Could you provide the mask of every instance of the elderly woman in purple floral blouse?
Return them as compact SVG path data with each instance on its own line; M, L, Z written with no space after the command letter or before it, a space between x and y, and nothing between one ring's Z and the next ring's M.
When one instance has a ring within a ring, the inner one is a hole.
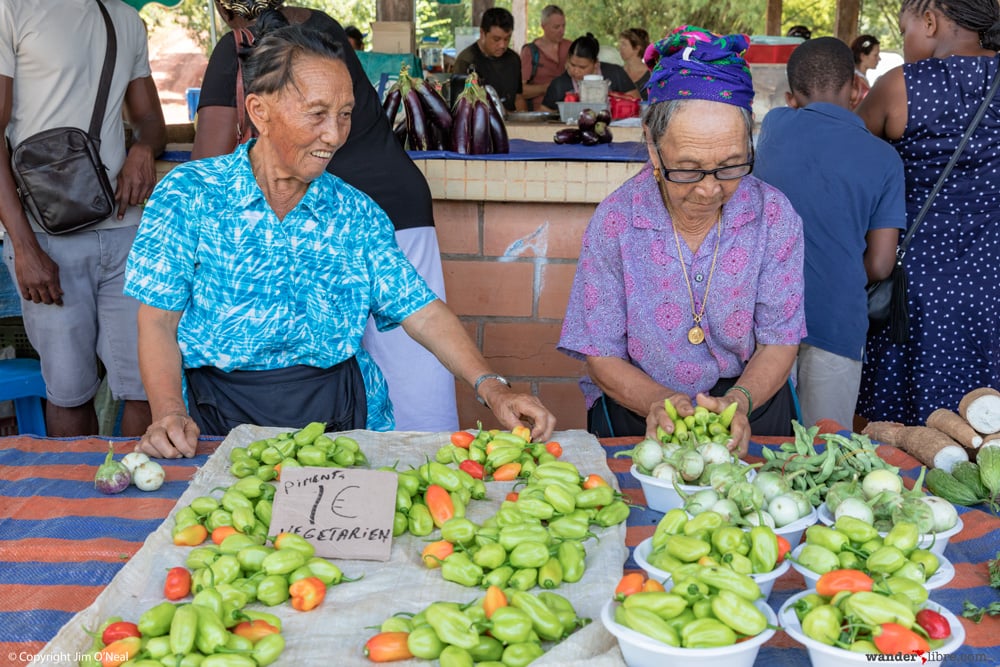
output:
M657 425L672 433L673 425L663 406L668 397L681 415L692 414L696 403L718 412L734 401L739 404L732 426L731 448L745 454L750 434L787 435L796 410L788 379L805 327L803 304L803 237L801 220L782 193L750 175L753 163L751 107L753 92L749 71L740 54L749 44L744 35L719 36L685 25L651 48L650 104L643 121L651 162L598 206L585 234L559 346L566 354L586 360L587 376L580 381L588 406L588 430L600 436L644 435L655 437Z

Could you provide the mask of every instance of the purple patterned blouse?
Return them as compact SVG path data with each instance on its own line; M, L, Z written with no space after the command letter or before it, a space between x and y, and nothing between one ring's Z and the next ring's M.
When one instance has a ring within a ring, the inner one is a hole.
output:
M576 358L591 356L625 358L667 388L694 396L713 387L720 378L738 377L758 344L797 345L806 333L803 303L803 224L784 194L752 176L744 177L730 201L723 207L722 234L702 325L707 340L696 346L687 341L687 332L693 325L690 299L679 260L671 222L658 190L651 165L647 165L599 205L585 233L558 349ZM718 234L714 226L694 256L682 239L680 245L698 310L702 305ZM602 391L586 376L580 382L589 409L600 396Z

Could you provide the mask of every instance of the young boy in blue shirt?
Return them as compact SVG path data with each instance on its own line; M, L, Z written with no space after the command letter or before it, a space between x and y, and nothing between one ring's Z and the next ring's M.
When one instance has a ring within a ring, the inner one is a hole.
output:
M897 152L887 143L872 135L859 117L850 110L855 90L853 54L848 46L836 38L826 37L805 41L794 50L786 66L790 92L786 93L787 107L771 109L762 122L753 174L783 191L803 220L805 243L805 310L808 334L802 342L797 360L798 392L805 426L827 417L851 429L860 383L863 354L868 326L866 284L890 276L900 231L906 225L903 166Z

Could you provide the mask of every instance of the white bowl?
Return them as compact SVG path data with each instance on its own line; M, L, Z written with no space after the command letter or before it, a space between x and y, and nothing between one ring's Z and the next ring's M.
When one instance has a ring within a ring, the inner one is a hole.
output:
M610 600L602 608L601 617L602 623L617 639L627 667L661 667L666 664L677 664L686 667L753 667L756 657L761 646L775 634L775 630L770 627L755 637L737 643L731 646L701 649L673 647L614 622L614 610L618 602ZM753 603L766 615L769 626L777 626L777 619L774 612L762 598Z
M672 579L670 573L655 567L649 563L648 558L652 551L652 537L642 541L634 550L634 558L637 564L646 572L648 576L661 582L666 590L670 590L672 586ZM775 582L778 578L788 571L790 564L787 559L770 572L750 575L757 583L765 600L769 597Z
M926 580L923 585L928 591L943 587L951 581L955 574L955 569L952 563L948 559L941 555L937 555L939 562L939 567L931 577ZM793 560L791 566L803 576L807 588L811 590L815 589L817 582L821 575L801 565ZM803 544L792 551L792 558L797 560L798 556L805 545Z
M805 530L817 522L818 512L815 506L808 515L797 520L782 527L773 529L776 535L779 535L785 538L793 548L800 543Z
M630 469L631 475L639 481L645 496L647 506L651 509L665 513L672 509L683 508L685 501L677 492L670 480L658 478L639 472L636 466L632 465ZM680 484L676 486L684 493L689 495L712 487L708 486L698 486ZM748 468L749 474L747 479L752 479L753 469Z
M956 523L951 529L935 533L929 533L921 534L918 541L918 548L927 549L940 556L944 553L946 547L951 537L961 532L965 525L959 516ZM834 525L835 519L827 507L825 503L820 506L818 514L818 518L820 522L828 526ZM879 535L884 538L888 533L880 530Z
M853 652L827 645L812 639L803 634L800 623L794 611L794 603L812 591L805 591L789 598L779 611L778 616L781 627L795 640L806 647L812 667L842 667L844 663L851 664L873 664L873 660L866 654ZM928 660L923 667L936 667L941 664L944 656L955 651L963 644L965 637L964 627L956 616L938 604L929 601L923 606L943 614L949 622L952 633L951 638L940 648L931 650L927 656ZM919 664L919 659L914 659L913 664Z

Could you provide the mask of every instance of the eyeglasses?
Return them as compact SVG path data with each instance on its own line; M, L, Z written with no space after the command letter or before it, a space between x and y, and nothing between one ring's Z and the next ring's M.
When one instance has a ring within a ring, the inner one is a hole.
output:
M663 166L663 159L657 150L661 165L660 170L664 178L668 181L676 183L690 184L702 181L706 176L711 175L718 180L735 180L743 177L751 173L754 165L754 157L752 152L749 161L736 165L730 165L710 170L688 169L668 169Z

